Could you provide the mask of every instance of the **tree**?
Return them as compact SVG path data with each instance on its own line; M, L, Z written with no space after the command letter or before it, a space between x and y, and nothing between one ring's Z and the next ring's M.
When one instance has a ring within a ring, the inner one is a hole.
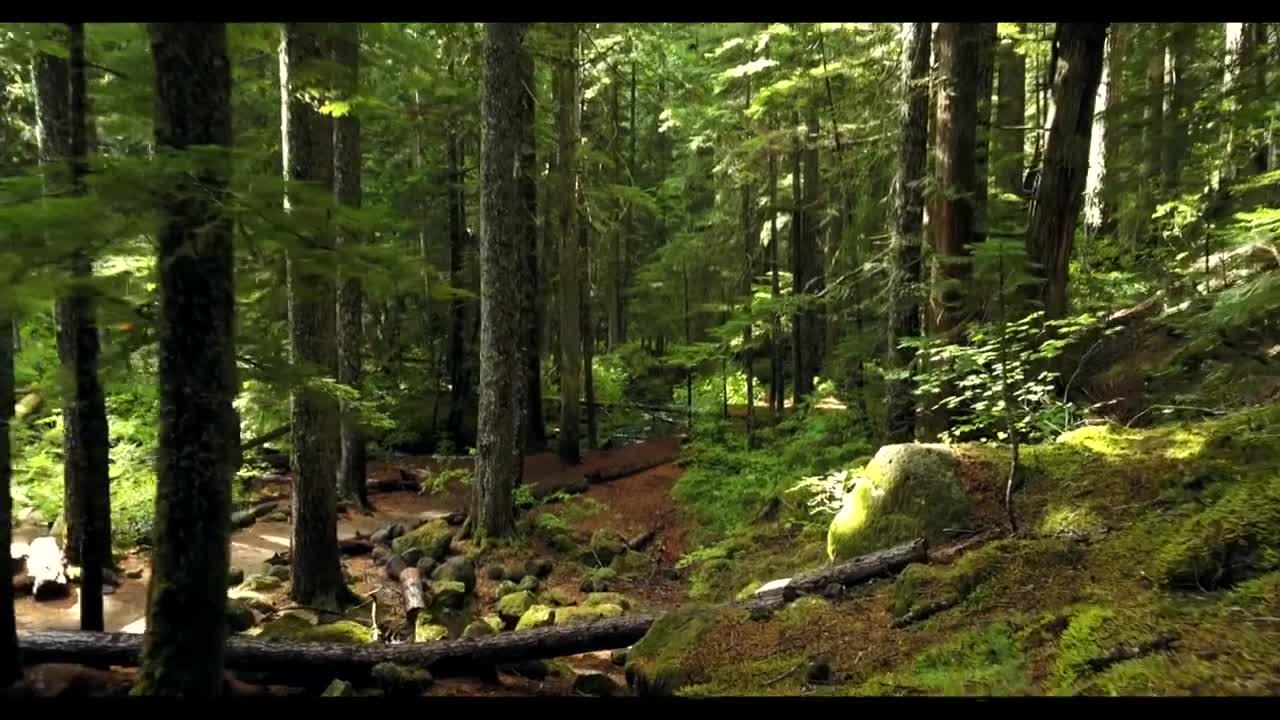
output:
M1167 131L1162 166L1162 186L1167 193L1176 194L1179 190L1190 139L1190 116L1194 102L1191 57L1195 47L1198 26L1194 23L1174 23L1169 35L1166 62L1168 93Z
M969 260L976 227L975 198L977 187L974 158L978 117L977 100L980 30L977 23L941 23L938 29L937 46L940 80L937 102L937 123L936 168L939 196L936 201L937 214L929 221L936 224L934 252L935 256L931 316L933 327L938 333L948 334L963 323L967 315L964 281L971 271Z
M10 491L11 473L10 422L14 406L14 358L12 309L0 306L0 516L0 546L8 547L12 541L12 500ZM7 687L21 677L21 662L17 641L13 582L0 582L0 688Z
M975 136L975 181L974 192L975 236L974 243L982 243L987 236L988 220L987 212L989 163L992 119L992 93L994 81L995 59L997 40L997 23L978 23L977 74L976 98L977 106L977 124Z
M1095 109L1090 142L1090 155L1085 188L1085 224L1089 237L1096 237L1109 228L1113 207L1109 207L1107 193L1108 171L1116 159L1113 153L1117 147L1113 137L1119 134L1119 127L1115 126L1108 133L1108 109L1114 100L1108 96L1111 91L1111 67L1115 65L1116 43L1118 25L1113 25L1104 48L1105 58L1095 100Z
M357 388L361 380L363 333L363 289L360 277L353 273L344 277L338 289L337 301L338 343L338 382ZM334 120L334 189L336 201L342 206L359 207L362 201L360 135L359 117L349 110ZM358 412L352 407L343 407L340 430L339 486L343 494L359 503L363 507L368 507L366 445ZM341 90L349 103L359 88L360 27L355 23L341 23L336 25L338 35L333 44L334 61L341 71L339 79ZM339 248L350 248L359 242L354 230L349 226L341 229L337 241Z
M464 273L464 255L468 238L466 218L465 187L463 172L464 151L460 128L451 125L447 140L447 154L449 178L448 199L447 203L449 243L448 284L456 290L467 285ZM450 300L446 364L450 387L450 399L447 425L456 441L464 436L465 412L473 393L467 371L468 365L466 354L466 301L459 293Z
M146 631L138 693L198 699L216 697L222 692L232 479L239 460L237 417L231 403L236 395L233 227L226 209L231 161L231 66L228 58L226 25L220 23L159 23L149 26L155 68L155 139L159 154L189 157L197 161L198 172L172 171L160 200L161 220L158 259L160 294L159 363L161 421L157 467L156 533L148 595Z
M559 455L563 463L578 464L580 457L580 392L582 372L580 258L577 210L578 206L578 168L576 148L580 137L579 127L580 111L578 73L578 25L570 23L560 26L562 56L558 59L556 82L558 100L557 131L559 143L556 173L556 192L560 204L557 232L559 247L559 266L560 404Z
M301 93L306 86L300 78L314 78L318 65L329 56L323 35L325 28L310 24L289 23L282 28L280 56L284 173L290 183L285 206L308 228L287 257L291 361L305 372L325 379L337 376L335 275L316 255L325 256L335 247L324 206L307 207L305 184L319 185L327 195L333 192L333 122ZM331 394L310 384L294 388L291 394L291 430L295 478L292 499L292 597L297 603L320 607L338 607L345 594L337 546L335 482L339 457L339 405Z
M892 237L890 288L890 319L887 338L888 363L899 375L890 380L886 388L887 431L890 442L908 442L914 438L916 409L912 384L907 373L914 356L911 348L902 346L902 340L920 336L920 307L921 251L927 142L928 84L931 28L929 23L904 24L902 61L903 95L899 121L902 129L893 188L894 207Z
M1026 60L1011 37L999 41L997 49L997 93L995 131L992 136L994 173L997 188L1003 192L1020 196L1023 191L1026 108Z
M523 289L527 295L520 302L524 341L525 375L525 415L522 434L525 450L542 449L546 444L542 391L542 325L546 311L542 296L539 267L537 158L536 145L536 89L533 56L524 42L519 45L520 59L520 153L518 160L519 191L522 203L520 217L523 224L520 233L523 248L525 283Z
M1083 192L1087 173L1094 104L1102 72L1104 46L1107 23L1061 23L1058 35L1058 69L1054 91L1055 112L1046 143L1043 169L1032 208L1029 226L1028 256L1039 268L1044 280L1040 287L1040 297L1048 320L1064 317L1067 306L1068 272L1076 223L1083 201Z
M486 27L482 105L480 270L481 284L480 388L476 468L471 510L472 534L478 540L508 536L514 528L512 493L522 462L522 439L518 434L522 419L525 376L521 350L524 344L521 304L525 298L527 226L518 160L524 157L522 119L524 101L522 45L528 25L517 23L490 23Z

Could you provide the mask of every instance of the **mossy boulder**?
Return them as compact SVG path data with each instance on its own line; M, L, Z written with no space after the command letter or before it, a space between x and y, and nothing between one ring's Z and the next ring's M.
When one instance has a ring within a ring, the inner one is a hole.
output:
M695 600L714 600L721 599L735 586L738 576L733 561L726 558L713 558L703 562L696 567L690 577L689 598Z
M249 575L238 587L238 590L254 592L270 592L278 589L282 587L284 583L283 579L269 575L263 574Z
M1217 503L1184 521L1156 556L1155 567L1158 577L1168 586L1209 589L1230 586L1242 580L1280 568L1280 479L1273 476L1232 487Z
M491 627L495 633L501 632L504 628L502 619L497 615L485 615L480 618L480 621L485 623Z
M449 631L447 627L436 623L434 617L428 613L420 613L415 624L415 642L423 643L428 642L433 642L449 638Z
M467 588L462 582L447 580L434 580L430 586L434 606L442 608L455 609L461 608L467 598Z
M468 624L464 629L462 635L462 639L475 639L490 636L495 634L499 631L496 630L488 623L482 620L477 620Z
M597 563L602 566L607 566L618 556L627 551L626 539L617 531L609 529L601 529L592 534L587 548L582 554L583 561L590 564Z
M586 577L584 577L579 586L579 590L583 592L604 592L609 591L618 574L610 568L605 568L598 568L589 572Z
M553 562L547 558L538 558L527 561L525 568L525 574L533 576L540 579L544 579L552 573L554 566Z
M544 605L537 604L532 606L522 614L515 628L518 631L551 626L554 622L555 611L551 607Z
M552 587L546 591L546 598L555 605L562 606L567 606L572 605L576 602L574 593L570 590L560 587Z
M845 495L843 506L829 526L827 549L830 560L841 561L923 536L933 544L945 540L944 528L966 526L972 514L973 504L959 479L959 460L945 445L913 444L885 445L875 455L860 476L853 489Z
M390 695L417 695L428 689L433 684L433 677L428 670L391 663L383 663L374 665L370 673L372 678Z
M624 614L623 608L614 604L599 604L592 606L573 606L558 608L555 613L555 625L559 626L576 624L595 621L608 618L619 617Z
M717 611L705 607L688 606L676 610L657 619L642 639L630 649L625 667L627 681L637 695L664 696L674 695L683 686L700 680L699 672L689 661L693 649L717 624Z
M476 569L473 561L464 557L455 557L449 559L433 570L431 578L438 581L453 581L462 583L468 593L473 591L476 585Z
M225 612L229 629L233 632L242 632L253 627L255 623L254 614L245 601L237 599L228 599Z
M259 639L351 644L373 643L373 633L371 628L350 620L343 620L327 624L315 624L303 614L294 612L285 612L259 626L257 635Z
M498 615L507 627L512 627L516 625L524 614L528 610L534 605L534 595L527 591L519 591L504 596L500 598L495 608Z
M516 583L509 580L503 580L495 586L494 596L495 600L516 592L521 590Z
M531 575L527 575L521 579L517 586L517 590L536 592L540 586L540 580L535 576Z
M631 601L625 596L619 593L613 592L595 592L588 594L582 604L584 607L592 607L602 605L615 605L624 610L629 610L632 606Z
M627 550L617 556L610 562L610 568L620 575L638 575L652 572L654 568L654 562L647 554L631 550Z
M429 557L438 561L443 560L448 553L455 531L443 520L436 520L425 524L392 540L392 548L395 553L402 555L413 547L420 550L424 557Z
M321 694L322 697L355 697L357 693L351 683L338 679L334 679Z

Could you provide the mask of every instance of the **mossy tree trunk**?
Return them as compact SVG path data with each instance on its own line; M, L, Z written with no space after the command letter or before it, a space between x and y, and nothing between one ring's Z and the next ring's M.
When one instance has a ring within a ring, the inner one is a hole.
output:
M1025 144L1026 80L1026 61L1024 56L1018 52L1012 38L999 42L997 53L997 98L995 128L993 133L994 173L997 188L1003 192L1021 196L1023 189Z
M520 23L491 23L486 26L482 99L481 204L480 261L481 279L480 387L477 450L471 512L471 532L476 541L510 535L514 527L513 489L522 463L521 425L525 378L523 360L525 314L520 307L526 299L526 259L523 246L527 243L524 198L518 168L524 134L522 128L522 48L528 25Z
M8 547L12 541L12 501L10 493L11 465L9 426L15 402L14 377L14 327L10 308L0 306L0 516L0 547ZM12 582L0 582L0 687L7 687L21 676L21 667L16 635L16 624L14 608L14 590Z
M289 254L287 266L292 365L312 375L334 379L337 367L335 275L326 255L335 247L326 207L306 203L299 185L312 184L331 194L333 179L333 123L299 93L307 85L299 76L314 78L319 64L329 57L321 26L293 23L284 25L280 53L284 173L293 187L286 196L286 206L307 228L305 238ZM334 396L304 385L291 392L291 427L295 478L292 499L292 598L300 604L336 608L345 594L337 546L336 485L340 435L338 404Z
M232 403L235 392L233 227L225 208L231 164L231 71L224 23L158 23L150 26L157 102L155 112L156 145L162 153L201 148L202 163L196 173L177 172L164 186L157 267L160 277L159 373L161 418L157 469L156 526L141 674L136 693L198 699L222 694L226 631L225 610L230 543L231 482L239 459L239 427Z
M577 147L580 138L579 125L580 120L578 50L579 27L571 23L560 27L560 54L556 75L558 102L557 130L559 141L556 186L560 207L557 234L559 253L560 414L558 448L561 461L568 464L577 464L580 459L580 393L582 373L580 258L578 231L578 172Z
M450 399L447 425L459 450L468 436L463 427L466 423L466 410L471 395L465 347L466 319L466 300L456 296L449 301L449 317L446 365L450 386ZM453 129L447 139L447 155L449 182L447 209L448 214L449 256L448 282L451 288L462 288L467 285L464 269L464 254L467 241L464 178L462 173L463 147L458 131Z
M539 267L537 161L536 142L536 89L533 57L525 43L520 44L520 96L518 178L521 203L521 237L526 283L523 288L525 295L521 302L522 322L525 346L523 351L525 366L525 415L521 432L526 450L539 450L546 446L545 422L543 414L541 357L543 340L542 327L546 310L542 295Z
M338 343L338 382L358 389L361 379L363 336L363 290L360 277L346 274L339 286L337 299ZM346 114L334 120L334 181L335 199L341 205L358 209L362 203L360 125L358 116L349 109ZM368 508L366 443L358 412L353 406L342 408L340 449L339 482L341 493ZM348 101L359 92L359 62L360 48L359 25L355 23L335 24L338 34L333 46L334 59L341 72L340 90ZM349 225L344 225L339 230L338 246L348 248L358 244L360 240Z

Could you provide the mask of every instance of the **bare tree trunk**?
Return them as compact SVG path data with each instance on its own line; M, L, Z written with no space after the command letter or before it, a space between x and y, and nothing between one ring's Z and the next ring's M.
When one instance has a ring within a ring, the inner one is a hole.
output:
M561 402L559 441L559 455L563 463L578 464L580 457L579 429L580 415L580 385L582 374L581 312L579 239L577 229L578 168L576 147L580 137L579 126L580 110L578 80L578 25L565 23L561 28L563 46L557 74L559 108L557 122L559 141L557 183L560 204L559 231L560 388Z
M14 324L12 320L12 308L0 305L0 516L0 546L8 547L12 541L12 500L10 492L11 474L10 423L15 403L14 376ZM21 662L17 641L13 581L0 582L0 687L7 687L21 677Z
M446 421L449 431L459 445L464 438L465 410L470 393L465 353L466 303L462 298L454 296L449 302L449 324L446 363L450 386L449 412ZM467 284L464 277L464 253L467 237L464 200L465 192L462 171L462 142L457 130L453 128L448 135L447 157L450 185L447 205L449 240L449 260L448 281L451 288L460 289Z
M804 177L802 186L804 247L806 268L806 282L803 293L814 297L814 304L818 303L825 290L825 259L820 240L819 228L822 211L822 195L820 190L819 159L818 147L820 126L816 106L811 106L807 115L806 126L806 139L802 159ZM817 307L803 313L807 346L804 354L807 392L812 394L815 380L821 371L826 352L825 343L825 312Z
M525 275L524 296L521 302L524 339L525 411L521 434L525 450L540 450L546 445L545 424L543 414L541 357L543 316L546 312L539 275L538 204L536 136L536 91L533 56L523 41L520 45L520 108L518 172L519 192L521 200L521 231ZM519 469L523 473L523 461Z
M1109 217L1106 198L1109 165L1116 160L1108 154L1116 146L1110 135L1115 135L1119 127L1108 128L1110 80L1110 68L1114 64L1115 42L1117 26L1113 25L1104 49L1105 58L1095 100L1095 108L1090 141L1090 155L1085 188L1085 216L1086 236L1094 239L1105 230L1104 223Z
M792 216L791 220L792 258L792 297L798 299L806 293L810 278L809 264L813 256L807 245L808 232L805 227L809 218L805 208L802 144L797 135L793 140L792 163ZM808 313L804 310L799 310L792 315L793 328L792 339L793 403L797 406L811 394L813 378L807 373L810 366L807 355L810 351ZM792 133L798 132L799 114L792 114Z
M887 342L889 367L900 373L908 373L914 357L914 349L901 346L901 341L920 336L920 313L921 248L927 144L928 82L931 31L928 23L904 24L904 44L902 60L903 91L901 117L902 138L898 153L898 166L894 181L894 222L892 238L890 289L890 319ZM914 440L916 412L913 383L909 375L889 380L886 391L887 429L889 441L898 443Z
M1158 201L1158 191L1162 185L1163 158L1166 135L1164 104L1165 82L1165 52L1163 39L1165 32L1165 24L1154 24L1149 29L1155 36L1146 67L1146 99L1144 107L1142 181L1139 193L1138 224L1137 244L1140 251L1149 250L1155 242L1152 217Z
M1039 264L1045 278L1040 295L1047 319L1063 318L1067 308L1068 269L1075 227L1082 205L1096 92L1101 76L1107 23L1062 23L1058 37L1060 62L1054 90L1056 112L1046 142L1044 168L1032 208L1028 248L1031 259Z
M225 606L230 544L231 483L239 457L239 426L232 404L237 388L234 345L235 303L232 223L225 211L231 167L231 75L225 24L160 23L150 26L156 88L156 145L178 151L211 146L220 149L198 172L175 172L163 199L157 268L160 276L159 360L161 416L157 470L156 533L147 603L147 623L138 693L191 699L216 697L222 693L226 635Z
M595 340L595 328L592 311L593 303L591 298L594 276L592 261L590 235L590 224L585 217L586 201L585 195L579 189L579 208L584 214L583 221L578 224L579 240L581 323L583 386L587 432L587 447L594 450L599 446L594 384L593 364Z
M340 436L338 402L330 394L301 386L292 391L291 427L295 478L292 500L292 600L305 605L336 609L346 597L346 588L341 574L336 531L336 484ZM300 73L313 77L318 65L330 56L321 37L324 27L290 22L283 27L280 54L280 78L282 90L283 161L285 176L292 183L315 183L332 194L333 174L333 123L298 93L303 85L297 78ZM337 370L335 278L333 268L290 252L288 260L289 319L292 363L311 373L333 379ZM308 207L296 192L287 192L285 203L290 213L306 215L318 227L304 241L310 253L331 251L334 243L325 207Z
M607 350L612 351L621 344L621 305L620 301L622 273L622 236L623 226L619 216L608 231L606 248L608 269L605 280L605 297L607 328ZM621 78L615 73L611 79L609 90L609 139L606 144L609 154L614 182L621 186L625 181L621 152L621 127L619 97Z
M1166 55L1166 84L1168 88L1168 106L1165 119L1167 127L1163 158L1162 186L1169 195L1176 196L1179 192L1183 167L1189 147L1191 116L1195 100L1190 75L1198 28L1196 23L1174 23L1171 30Z
M358 389L361 381L363 322L363 290L361 280L355 275L344 277L338 289L338 382ZM334 176L335 198L340 205L357 208L362 204L360 125L358 116L350 112L334 120ZM339 484L342 494L368 509L366 444L358 412L354 406L342 407ZM334 59L341 72L341 88L346 97L353 97L359 90L360 28L356 23L339 23L334 26L339 34L334 43ZM348 226L339 226L338 247L349 248L360 243L354 231Z
M997 53L998 75L996 118L996 127L993 137L996 186L1003 192L1019 196L1023 193L1026 110L1026 66L1025 57L1017 51L1013 40L1005 40L999 43Z
M975 165L974 208L975 221L974 244L982 243L987 238L988 222L987 216L992 113L992 95L994 80L995 54L997 39L997 23L978 23L977 74L976 99L977 103L977 120L974 157Z

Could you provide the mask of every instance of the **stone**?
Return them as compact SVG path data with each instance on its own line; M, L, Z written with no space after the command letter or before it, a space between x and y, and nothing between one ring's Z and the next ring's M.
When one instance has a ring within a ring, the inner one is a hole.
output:
M102 594L105 596L114 594L117 590L117 586L104 583L102 587Z
M823 589L823 595L828 598L835 599L842 597L844 595L845 589L843 585L837 582L831 582Z
M609 567L619 574L626 574L635 575L651 573L654 567L654 562L646 553L630 550L626 550L613 559Z
M497 631L487 622L483 620L477 620L468 624L464 629L462 635L462 639L475 639L494 635Z
M433 570L431 577L435 580L445 580L459 582L465 587L465 591L469 593L474 590L476 583L476 572L474 562L464 557L455 557L449 559Z
M515 629L519 631L552 626L555 621L555 612L549 606L543 605L533 605L523 613L518 622Z
M371 677L380 684L389 695L417 695L428 689L433 684L433 678L429 670L385 662L374 665L370 672Z
M556 610L555 615L555 625L559 626L590 622L613 617L620 617L623 613L622 608L617 605L601 604L589 607L575 606L563 607Z
M540 584L538 578L532 575L526 575L517 585L517 590L524 590L532 592L536 592L539 588Z
M448 628L442 625L434 623L430 613L419 613L415 627L415 642L423 643L447 639L449 635Z
M576 600L572 591L559 587L552 587L546 593L547 598L553 603L560 606L567 606L575 604Z
M631 601L620 593L612 592L594 592L588 594L582 604L587 607L591 607L608 604L618 606L624 610L629 610L632 606Z
M500 581L506 577L506 570L501 564L490 564L485 569L484 573L487 578L494 581Z
M467 593L465 586L459 582L447 580L437 580L431 582L431 591L435 605L443 608L456 609L461 608L466 601Z
M619 667L624 667L626 664L629 648L616 648L610 652L610 663Z
M273 565L268 572L268 576L284 581L288 581L291 576L291 572L289 566L285 565Z
M610 697L615 695L621 688L613 678L602 672L587 671L578 673L574 679L571 690L573 694L601 697Z
M423 551L417 547L411 547L400 555L401 560L408 566L416 566L419 561L424 557Z
M607 566L618 556L627 551L626 539L617 531L608 529L602 529L595 532L591 537L588 547L582 554L583 561L592 564L597 563L601 566Z
M433 558L428 557L424 557L419 559L416 565L418 571L421 577L430 577L437 564Z
M256 621L253 612L245 601L237 599L228 599L226 606L226 616L229 628L233 632L243 632L253 627Z
M389 526L388 529L388 538L393 541L405 535L407 531L406 525L397 523Z
M338 679L334 679L326 688L321 695L323 697L356 697L356 692L351 683Z
M384 527L377 530L370 536L370 541L376 545L385 545L391 542L391 538L389 536L389 528Z
M285 523L289 522L289 515L281 510L276 510L269 513L262 518L266 522Z
M144 572L143 568L135 568L124 571L124 577L131 579L139 579L143 577ZM241 572L241 576L243 575Z
M519 591L500 597L496 607L496 612L506 627L514 627L527 610L533 606L534 600L532 593L525 591Z
M371 552L371 557L375 565L383 565L388 561L391 556L391 551L389 547L384 545L375 545Z
M544 579L552 573L553 569L553 564L551 560L546 558L533 559L526 563L525 574L534 576L539 579Z
M278 589L283 586L283 581L279 578L270 575L260 574L247 576L240 585L240 589L256 592L269 592Z
M611 586L616 577L616 572L609 568L599 568L588 574L581 582L579 586L580 591L589 593L594 592L608 592Z
M832 678L832 672L829 658L824 655L820 655L812 660L806 672L806 682L813 684L822 684L830 682Z
M392 549L398 554L403 555L405 551L415 547L421 550L424 556L433 558L438 561L443 560L448 553L455 532L442 520L427 523L412 531L396 537L392 542Z
M509 580L500 581L495 588L494 595L495 600L500 599L507 595L520 591L520 589L517 584Z

